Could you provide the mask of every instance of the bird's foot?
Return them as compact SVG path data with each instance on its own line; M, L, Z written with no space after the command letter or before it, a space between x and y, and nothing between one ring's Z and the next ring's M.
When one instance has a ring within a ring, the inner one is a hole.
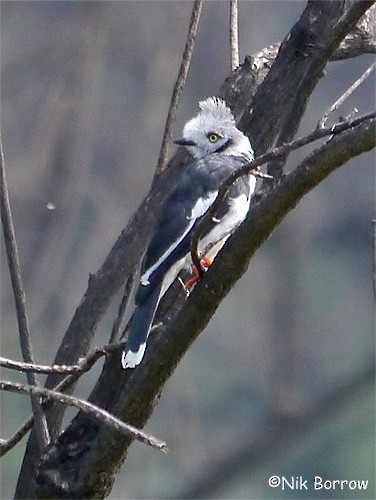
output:
M159 322L157 323L152 325L152 327L150 329L149 334L155 333L155 332L163 326L163 322Z
M185 283L179 278L180 283L181 283L188 297L191 292L195 284L200 280L202 275L202 271L200 272L197 268L197 267L193 265L192 267L193 271L193 276ZM208 270L212 263L212 260L205 256L201 260L201 264L202 264L205 271L204 272Z

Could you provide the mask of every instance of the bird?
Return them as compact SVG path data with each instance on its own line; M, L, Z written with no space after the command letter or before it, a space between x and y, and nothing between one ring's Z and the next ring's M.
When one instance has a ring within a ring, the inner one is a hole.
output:
M192 269L193 265L190 253L190 243L197 224L215 200L221 183L233 172L254 159L254 154L249 138L236 127L234 116L224 100L218 97L210 97L199 103L200 110L197 116L188 121L183 129L183 137L174 141L177 145L186 147L193 159L184 169L170 195L162 207L155 231L148 246L141 265L139 285L135 295L135 310L132 317L126 348L122 353L121 362L123 368L134 368L142 362L147 340L159 302L183 269ZM198 244L198 254L206 271L227 240L245 218L250 206L250 200L256 186L256 178L252 175L245 175L237 179L231 186L213 218L214 225L210 230L202 235ZM194 268L195 275L187 284L190 288L198 280L200 273Z

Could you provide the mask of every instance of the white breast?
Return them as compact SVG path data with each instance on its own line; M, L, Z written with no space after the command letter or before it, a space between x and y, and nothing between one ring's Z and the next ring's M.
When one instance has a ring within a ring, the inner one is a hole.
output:
M213 260L226 241L229 237L241 223L245 218L248 212L250 204L250 198L255 189L256 184L256 180L254 176L250 176L250 190L248 196L244 194L230 201L230 209L217 225L199 242L198 250L201 255L206 255L208 258Z

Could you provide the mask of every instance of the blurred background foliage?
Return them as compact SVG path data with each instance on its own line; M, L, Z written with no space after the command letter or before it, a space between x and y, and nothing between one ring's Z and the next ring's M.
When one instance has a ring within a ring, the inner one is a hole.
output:
M165 389L146 430L167 442L171 451L166 457L135 443L109 498L164 498L187 497L240 498L371 498L375 497L374 331L372 279L372 224L374 200L374 155L369 154L356 158L322 183L287 217L253 259L249 269L218 310L205 332L188 352ZM10 194L25 286L36 361L50 364L66 328L86 288L89 274L98 268L117 237L148 190L158 156L165 118L185 41L192 3L175 1L101 2L1 2L1 108L3 141ZM190 73L174 134L177 138L185 121L197 112L197 101L216 93L230 71L228 35L229 3L222 1L205 2ZM303 10L306 2L245 2L240 3L240 59L284 38ZM299 134L311 131L325 110L371 64L371 55L330 64L311 101ZM316 474L328 479L369 479L368 491L284 491L268 488L268 476L272 475L303 476L311 482ZM13 301L4 250L2 254L2 356L21 359ZM12 434L30 413L30 403L27 397L3 395L1 437ZM363 114L375 109L374 75L364 83L334 117L346 116L355 107ZM12 497L26 439L2 460L2 498ZM107 343L117 304L113 305L97 331L96 344ZM282 422L287 433L263 450L272 421ZM76 393L87 396L99 371L99 366L81 381ZM304 157L308 150L295 152L288 163L291 170ZM289 434L289 421L307 424L302 432ZM3 371L3 378L25 381L23 376ZM324 406L328 394L332 404Z

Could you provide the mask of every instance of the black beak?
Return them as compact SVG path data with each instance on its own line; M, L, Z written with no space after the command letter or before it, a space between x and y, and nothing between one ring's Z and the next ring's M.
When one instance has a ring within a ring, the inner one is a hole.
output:
M174 141L174 143L179 145L186 146L194 146L196 145L193 141L186 139L182 138Z

